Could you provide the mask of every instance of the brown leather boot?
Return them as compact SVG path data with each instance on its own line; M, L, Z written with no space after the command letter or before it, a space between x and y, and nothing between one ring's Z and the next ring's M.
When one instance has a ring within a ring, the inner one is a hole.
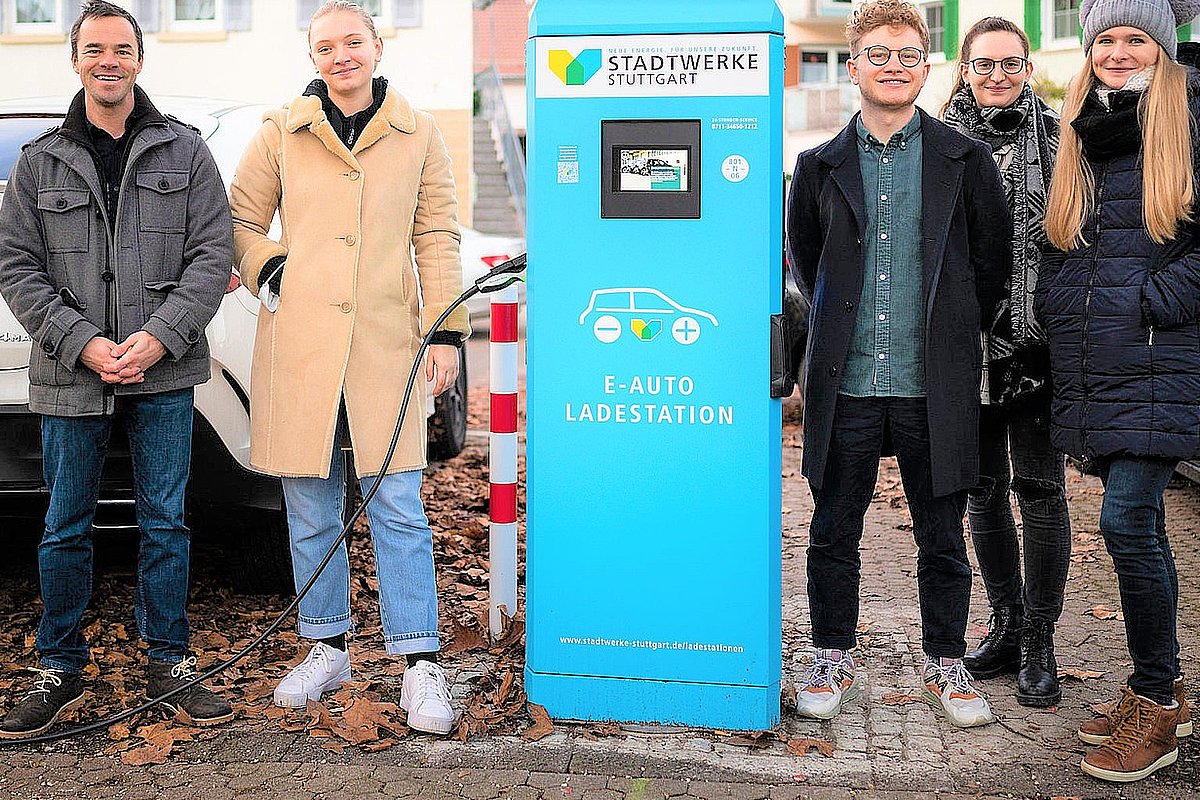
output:
M1161 768L1175 763L1178 757L1176 730L1181 706L1168 709L1136 694L1126 686L1113 718L1117 721L1110 737L1081 761L1081 769L1087 774L1103 780L1115 782L1129 782L1141 780Z
M1077 734L1079 739L1085 743L1095 745L1102 744L1111 734L1114 727L1113 714L1119 706L1119 701L1114 701L1101 716L1082 724ZM1193 724L1191 719L1190 710L1182 677L1175 679L1174 686L1175 698L1180 707L1179 716L1176 732L1177 738L1184 738L1193 734Z

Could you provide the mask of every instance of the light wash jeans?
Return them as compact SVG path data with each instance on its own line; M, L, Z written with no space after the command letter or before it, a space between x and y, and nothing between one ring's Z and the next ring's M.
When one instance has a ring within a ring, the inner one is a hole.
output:
M385 647L389 654L436 652L439 648L437 591L433 562L432 533L420 499L421 470L387 475L366 511L375 555ZM345 490L345 461L339 448L334 447L329 478L283 478L282 483L287 509L295 585L298 592L307 582L341 530ZM347 551L344 543L299 605L299 635L311 639L332 638L351 629L349 568ZM375 477L359 479L364 495Z

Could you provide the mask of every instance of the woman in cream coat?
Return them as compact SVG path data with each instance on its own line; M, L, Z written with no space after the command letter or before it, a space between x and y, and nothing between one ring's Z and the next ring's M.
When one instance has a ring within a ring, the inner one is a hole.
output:
M348 435L363 490L380 471L401 403L405 381L424 332L461 291L458 225L449 156L431 115L415 110L381 78L371 77L383 50L370 16L352 1L332 0L316 10L309 27L310 55L319 74L300 98L269 114L240 161L231 189L237 264L243 283L261 298L251 382L251 465L283 478L296 586L302 587L341 530L344 478L338 444ZM407 415L397 452L368 512L377 565L386 652L407 657L401 700L411 728L447 734L455 722L445 678L438 664L437 602L431 531L419 500L425 437L424 392L418 391ZM273 695L278 706L300 707L351 678L345 635L351 629L348 561L344 546L300 604L299 633L316 641L307 657L283 679ZM457 346L469 331L465 308L456 311L434 338L425 374L438 394L454 383L459 367ZM282 222L282 241L274 242L266 234L277 210Z

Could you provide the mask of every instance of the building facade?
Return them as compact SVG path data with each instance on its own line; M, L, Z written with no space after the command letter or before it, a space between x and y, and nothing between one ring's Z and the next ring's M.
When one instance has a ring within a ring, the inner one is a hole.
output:
M307 51L307 22L322 0L111 0L135 14L145 34L145 68L138 81L150 94L199 96L278 105L300 94L315 73ZM385 48L379 71L417 107L430 111L438 121L453 159L462 222L470 224L472 207L472 5L470 0L357 0L372 13ZM74 94L80 82L69 66L68 32L78 12L79 0L0 0L0 71L9 76L0 87L0 98Z

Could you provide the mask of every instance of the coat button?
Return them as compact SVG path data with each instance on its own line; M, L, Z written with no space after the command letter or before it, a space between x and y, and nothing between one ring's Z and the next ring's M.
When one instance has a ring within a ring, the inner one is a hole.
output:
M157 185L159 189L164 190L169 189L169 182L164 178L160 178Z
M835 366L831 366L828 371L831 376L836 376L838 373L838 368Z
M65 208L67 206L67 202L65 198L59 197L56 202L56 208L61 209Z
M853 301L844 301L844 308L847 313L853 311L854 305Z
M102 281L107 282L112 282L115 277L114 273L110 271L106 271L101 274Z
M348 302L343 302L340 307L344 313L348 313L352 311L353 307L352 303Z
M193 329L188 332L186 339L189 343L194 344L199 340L200 336L199 332Z
M345 236L345 242L347 246L353 246L356 242L356 238L353 234Z
M42 343L42 347L43 351L49 354L54 352L54 346L52 342L47 341Z
M360 173L357 171L351 171L348 175L349 179L353 181L358 179L360 177Z

